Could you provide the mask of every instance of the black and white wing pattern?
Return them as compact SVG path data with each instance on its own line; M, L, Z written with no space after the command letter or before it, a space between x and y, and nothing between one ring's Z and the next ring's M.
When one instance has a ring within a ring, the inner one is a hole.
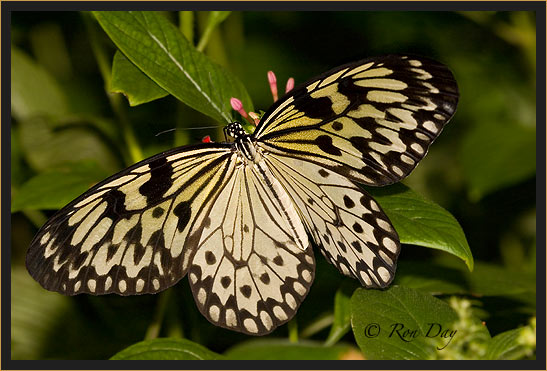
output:
M179 281L186 273L190 258L195 252L202 225L196 225L196 217L203 211L215 189L221 188L229 176L230 165L236 155L229 144L204 144L165 152L136 164L96 185L52 216L40 230L31 243L26 259L27 268L34 279L47 289L69 295L82 293L99 294L115 293L121 295L152 293L164 290Z
M394 278L397 258L400 250L399 237L377 202L361 188L349 179L319 165L286 156L272 154L267 157L267 161L291 196L307 229L327 260L345 275L358 279L363 286L379 288L387 286Z
M292 318L309 290L314 277L315 267L314 255L303 225L286 194L274 178L269 177L275 184L269 187L260 173L259 165L254 164L238 168L218 196L205 218L206 223L189 270L189 280L195 300L202 314L216 325L254 335L267 333ZM294 217L289 219L284 216L290 207Z
M396 182L408 175L426 154L430 145L438 136L455 111L458 99L458 89L452 73L442 64L425 58L391 55L361 61L338 67L297 87L282 98L265 113L254 134L258 145L278 178L291 196L308 230L325 257L344 274L356 278L366 287L385 287L393 280L400 247L399 238L391 223L378 204L354 182L377 187Z
M443 65L429 59L406 56L391 55L361 61L338 67L294 89L274 104L263 117L254 134L266 152L285 154L319 164L348 178L367 185L378 186L394 183L407 176L427 153L429 147L455 112L459 96L456 82L451 72Z

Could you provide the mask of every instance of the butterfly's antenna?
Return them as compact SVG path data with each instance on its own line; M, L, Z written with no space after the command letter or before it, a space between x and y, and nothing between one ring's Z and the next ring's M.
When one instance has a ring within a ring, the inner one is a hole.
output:
M225 125L216 125L214 126L205 126L199 127L181 128L173 128L165 130L160 132L155 135L156 137L165 133L177 130L194 130L207 129L223 127Z

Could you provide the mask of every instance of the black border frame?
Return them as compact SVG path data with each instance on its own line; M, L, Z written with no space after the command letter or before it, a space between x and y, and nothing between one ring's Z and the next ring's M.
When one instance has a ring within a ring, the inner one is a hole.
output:
M198 370L215 369L243 370L254 369L403 369L546 369L545 306L545 284L546 208L546 147L546 84L546 35L542 31L536 34L536 62L537 68L536 83L536 245L544 248L537 249L536 261L537 271L544 275L536 275L537 303L536 311L538 331L536 361L484 361L438 362L416 361L411 363L402 361L349 361L341 363L337 361L191 361L182 362L178 361L126 361L113 363L107 360L35 360L11 360L11 308L6 304L11 303L11 248L11 192L7 184L11 184L10 141L11 113L11 11L78 11L101 10L125 10L129 8L143 10L180 10L185 8L195 10L300 11L334 11L338 10L357 11L371 11L375 10L406 11L490 10L509 11L523 10L536 12L536 29L546 30L546 3L542 1L473 2L461 1L432 2L426 1L361 2L357 1L298 2L192 1L185 2L169 1L147 2L104 1L100 2L89 1L75 2L53 1L2 1L1 6L1 57L2 61L1 140L1 182L3 186L1 190L2 205L1 216L1 266L2 270L1 299L3 310L1 314L2 328L1 369L42 369L55 370L78 369L194 369Z

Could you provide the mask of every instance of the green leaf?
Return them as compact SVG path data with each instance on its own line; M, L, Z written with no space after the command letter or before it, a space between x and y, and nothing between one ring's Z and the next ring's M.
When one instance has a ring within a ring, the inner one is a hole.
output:
M471 200L477 200L492 192L528 179L534 176L536 171L536 136L535 127L527 127L516 124L501 125L497 122L476 126L467 136L462 144L461 157L464 173L469 183Z
M439 259L433 262L404 261L399 262L394 283L399 285L434 294L466 294L474 296L494 296L507 297L518 300L524 297L527 303L535 304L536 289L535 274L524 272L517 273L503 266L479 261L475 262L473 273L469 272L462 263L453 259Z
M42 171L63 166L67 164L84 160L94 160L106 171L111 174L120 168L119 162L101 136L94 130L80 126L60 126L52 120L41 118L35 118L19 122L20 143L26 160L35 171Z
M484 359L489 360L513 360L522 358L523 354L524 346L519 340L523 333L528 327L522 327L501 333L495 336L490 340Z
M352 327L355 338L366 359L430 359L435 357L436 347L430 342L439 331L454 330L451 326L458 318L456 312L445 302L428 295L409 288L398 286L393 286L385 291L360 289L356 290L351 299ZM446 343L451 339L447 338Z
M522 294L535 298L536 290L536 284L535 275L530 273L522 272L517 273L501 266L488 263L481 262L476 265L476 269L471 273L466 272L465 276L471 294L475 295L492 296L510 296Z
M210 11L208 15L207 23L205 29L197 46L197 50L202 51L204 50L207 43L213 30L221 23L230 15L231 11Z
M473 270L473 257L463 231L456 219L447 211L433 202L426 199L399 182L389 187L375 188L366 187L379 203L393 224L400 237L402 243L417 245L441 250L454 255L463 260L471 271Z
M339 344L335 346L327 347L318 342L308 341L303 341L296 343L292 343L287 340L275 339L259 339L257 340L251 340L237 345L229 349L225 352L225 356L229 359L234 360L336 360L343 359L355 353L354 349L348 345Z
M252 110L251 101L242 83L232 74L220 66L212 62L203 54L199 52L186 40L175 26L156 12L97 11L93 13L105 31L126 57L162 88L191 107L221 122L231 122L232 110L230 103L230 98L235 97L240 99L248 111Z
M158 339L147 340L134 344L119 352L110 358L113 360L213 360L222 359L222 356L206 348L201 345L185 339L163 338L156 338Z
M107 177L107 173L93 162L80 162L68 165L60 169L50 170L39 174L33 177L23 184L17 191L12 200L11 212L23 210L56 210L61 208L90 188L95 183Z
M55 117L61 117L67 115L69 110L66 98L61 88L52 76L42 67L38 65L27 55L16 48L12 48L11 51L11 105L13 117L19 120L23 120L43 115Z
M71 308L72 302L68 297L45 290L35 281L31 277L23 267L14 267L11 272L11 353L12 359L36 359L43 355L44 346L51 337L53 332L59 328L59 323L66 315L66 311Z
M22 152L20 144L19 135L19 131L17 127L11 126L10 130L11 134L10 138L11 144L11 184L12 188L20 185L24 180L26 176L26 172L23 165L22 156Z
M455 294L468 293L467 276L469 272L461 263L456 267L451 267L431 262L399 260L396 275L394 280L394 284L414 289L426 293L436 295L445 294ZM478 263L475 263L474 273L476 273Z
M169 93L159 86L132 63L120 52L116 51L113 62L112 71L112 77L110 89L112 92L124 94L128 99L130 106L136 106L145 103L167 96Z
M335 295L334 308L334 320L330 332L326 341L325 342L325 346L332 346L342 338L351 328L351 313L350 300L352 295L355 290L359 286L355 280L349 279L345 279Z

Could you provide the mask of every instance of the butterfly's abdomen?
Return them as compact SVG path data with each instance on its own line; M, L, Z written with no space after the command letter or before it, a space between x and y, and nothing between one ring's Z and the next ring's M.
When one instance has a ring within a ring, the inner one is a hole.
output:
M290 230L286 232L292 235L298 246L300 249L304 250L309 246L309 240L305 228L299 215L291 198L281 184L275 177L262 157L259 155L261 159L253 164L253 171L255 175L262 179L267 189L267 193L271 193L271 196L277 201L276 205L279 209L280 214L285 216L289 226Z

